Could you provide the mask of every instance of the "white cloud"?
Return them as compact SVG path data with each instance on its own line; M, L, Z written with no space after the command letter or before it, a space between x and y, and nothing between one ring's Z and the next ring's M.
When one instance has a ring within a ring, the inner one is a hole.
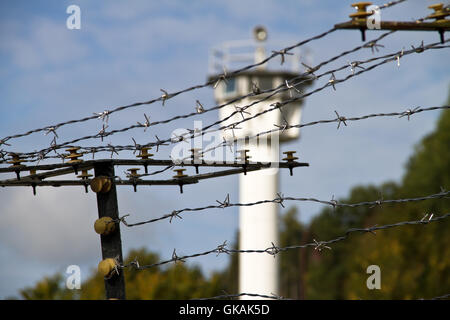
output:
M93 224L97 216L96 202L91 193L85 195L81 188L73 189L37 188L37 196L33 196L31 189L20 188L9 190L2 190L1 196L3 205L2 214L0 218L0 241L29 259L49 263L59 263L63 261L70 261L74 264L80 264L99 255L99 241L98 236L93 229Z
M26 70L40 68L46 66L54 66L77 61L86 56L88 52L87 46L80 41L75 33L80 31L68 30L64 23L58 23L47 18L34 18L24 27L9 21L4 22L6 26L12 27L6 31L2 32L2 41L0 44L0 51L6 52L14 63L19 67Z

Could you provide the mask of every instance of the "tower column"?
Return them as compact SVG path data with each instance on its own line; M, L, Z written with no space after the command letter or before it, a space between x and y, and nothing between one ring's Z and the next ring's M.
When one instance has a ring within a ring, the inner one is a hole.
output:
M272 241L276 246L278 242L278 209L279 205L275 203L266 203L261 205L240 207L240 230L239 249L243 250L250 249L264 249L270 247ZM246 253L239 256L239 292L244 293L254 293L270 295L273 294L278 294L278 256L272 256L268 254L254 253ZM239 179L240 195L240 203L248 203L260 201L262 199L276 199L278 191L278 168L272 168L270 169L247 173L247 175L241 174ZM279 160L279 154L278 145L270 147L253 144L247 144L245 148L250 150L249 154L252 156L251 161L276 162Z

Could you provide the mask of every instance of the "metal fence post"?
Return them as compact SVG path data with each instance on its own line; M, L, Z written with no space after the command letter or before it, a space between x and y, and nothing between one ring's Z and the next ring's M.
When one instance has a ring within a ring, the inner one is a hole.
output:
M116 188L114 181L114 167L111 161L94 163L95 178L103 176L110 178L111 184L109 191L105 192L97 192L97 198L98 214L99 218L109 217L115 220L119 218L117 197ZM101 241L102 255L103 259L111 258L116 259L121 264L123 264L122 250L120 228L120 224L117 224L113 233L106 235L100 235ZM105 278L105 285L106 299L125 299L125 281L123 271L119 269L119 274L116 274L109 278L110 279Z

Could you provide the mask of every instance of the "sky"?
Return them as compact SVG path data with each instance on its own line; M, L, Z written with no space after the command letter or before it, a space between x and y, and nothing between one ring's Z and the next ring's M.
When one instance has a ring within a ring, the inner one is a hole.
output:
M263 25L268 29L269 39L285 41L287 46L327 30L336 23L347 21L352 1L190 1L188 6L186 1L26 1L0 1L0 138L72 119L77 119L119 106L160 97L160 88L171 92L206 82L208 75L208 59L211 48L225 41L250 39L253 26ZM92 227L97 215L95 195L77 187L59 188L41 187L34 197L30 188L1 188L0 197L0 298L18 296L18 290L32 285L42 277L65 271L68 265L79 265L85 280L101 258L100 242ZM434 129L439 112L423 112L408 119L388 118L353 122L337 130L336 123L302 128L299 140L282 145L283 150L297 150L301 161L310 162L310 167L296 169L293 178L283 169L280 175L280 191L286 196L313 197L325 200L343 197L356 185L379 184L388 181L400 181L407 161L419 139ZM394 61L346 82L306 98L300 123L335 118L334 110L347 117L382 112L400 112L419 106L441 106L446 100L450 81L448 48L405 56L398 67ZM121 227L124 254L131 249L144 247L159 254L162 259L170 259L173 249L180 255L212 249L226 240L232 244L238 227L238 208L189 213L170 224L167 220L134 228ZM184 188L182 195L176 186L143 187L135 194L131 187L118 187L119 215L130 214L129 222L145 220L183 208L214 204L229 194L231 202L238 202L238 175L204 181ZM163 108L160 103L138 107L112 115L108 123L111 129L142 122L144 112L154 121L194 111L196 99L207 108L215 106L212 87L183 94L167 101ZM361 45L360 32L353 30L340 30L324 38L310 43L301 49L309 53L314 65L340 52ZM154 135L167 138L176 128L193 128L194 117L157 127L106 137L103 144L130 144L132 136L140 143L154 140ZM378 54L384 54L440 40L437 32L398 32L380 41L384 46ZM407 21L430 14L426 7L435 1L410 0L404 3L382 11L380 19ZM102 120L95 120L58 129L58 143L86 134L96 134L101 128ZM31 151L48 147L53 136L39 132L24 138L9 140L14 150ZM225 255L212 255L191 260L207 273L224 268L228 260ZM81 30L68 30L66 8L73 3L81 8ZM322 209L322 205L307 203L289 203L298 208L301 221L307 222ZM325 70L374 56L368 48L328 65ZM216 111L201 115L201 120L208 124L219 118ZM162 148L155 158L167 158L171 148ZM380 31L367 32L367 40L378 37ZM349 75L349 68L336 74L337 78ZM102 143L97 139L84 142L88 146ZM328 80L324 78L313 85L312 90Z

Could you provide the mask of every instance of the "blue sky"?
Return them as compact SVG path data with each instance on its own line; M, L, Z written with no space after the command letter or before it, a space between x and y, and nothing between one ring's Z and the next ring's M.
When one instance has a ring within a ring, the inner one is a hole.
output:
M207 76L209 48L224 41L250 38L252 27L261 24L267 27L270 39L282 39L291 44L329 29L333 24L347 20L352 1L188 1L109 1L0 1L0 137L85 116L121 105L158 97L162 88L170 92L204 82ZM19 289L72 264L80 265L85 276L97 265L101 255L98 237L91 228L97 215L95 195L76 188L39 188L36 198L28 188L1 189L0 240L0 298L16 295ZM404 166L416 143L434 127L439 112L428 112L405 119L376 119L351 123L338 131L335 124L302 128L301 139L281 148L297 150L302 160L309 162L312 167L299 169L293 177L281 172L280 189L287 196L301 196L328 199L345 196L352 187L359 184L378 184L388 180L399 180L404 172ZM448 50L435 50L402 58L400 68L393 62L339 85L336 91L328 90L307 98L301 122L334 118L334 109L347 116L356 116L376 112L400 112L412 107L441 105L446 100L449 82ZM168 259L174 247L179 254L188 254L213 248L225 240L232 242L238 227L238 209L230 209L190 214L170 224L166 221L131 229L122 229L123 251L144 246ZM175 209L208 205L230 193L231 202L238 201L238 176L208 181L185 187L185 193L179 194L177 187L150 187L133 194L132 188L120 188L118 193L120 214L131 214L130 221L138 221L162 215ZM212 88L205 88L170 99L163 109L159 103L111 115L109 126L117 129L143 120L144 111L154 121L193 111L197 98L207 107L214 106ZM339 31L306 46L311 52L314 64L361 44L359 31ZM193 118L172 124L106 138L104 143L129 144L133 136L140 144L157 136L166 137L176 128L193 128ZM438 41L438 34L426 32L399 32L382 41L381 55L416 45ZM432 1L412 0L381 12L383 20L409 20L429 14L427 7ZM59 142L88 133L95 134L101 127L101 120L93 120L80 125L58 129ZM47 147L52 139L41 132L22 139L11 140L14 149L30 151ZM81 30L68 30L66 9L71 3L81 7ZM207 272L224 267L228 258L211 256L194 260ZM298 207L302 221L307 221L322 209L318 204L300 203ZM330 68L371 57L372 53L367 49L330 64ZM210 123L218 118L217 112L202 115L203 122ZM368 40L379 36L379 31L367 32ZM158 152L158 158L167 158L169 149ZM335 76L348 75L348 69ZM322 85L325 78L314 86Z

